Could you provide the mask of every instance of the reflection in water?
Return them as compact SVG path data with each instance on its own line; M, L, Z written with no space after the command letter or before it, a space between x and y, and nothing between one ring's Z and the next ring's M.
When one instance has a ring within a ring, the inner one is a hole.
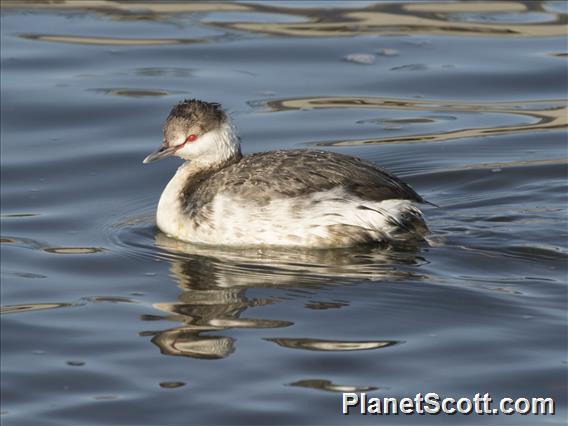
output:
M156 333L151 341L160 348L162 354L187 356L195 358L210 359L219 359L224 358L231 354L234 350L234 339L226 336L202 336L197 332L190 329L188 332L184 327Z
M76 44L97 45L118 45L125 46L148 45L190 44L205 43L209 42L211 40L201 38L189 39L185 38L181 39L161 38L157 39L137 38L124 38L92 36L62 35L30 34L21 34L20 36L25 39L53 42Z
M0 314L18 313L34 311L40 310L53 309L65 307L70 307L74 305L67 303L37 303L35 304L7 305L0 307Z
M80 304L89 303L137 303L131 299L126 297L114 296L94 296L82 298Z
M97 92L107 95L116 96L135 97L133 98L144 97L155 97L168 96L174 93L163 90L135 89L131 88L99 88L97 89L89 89L90 91Z
M343 307L348 306L348 302L344 301L345 302L328 302L318 301L314 301L309 303L305 304L305 307L309 309L316 310L338 309Z
M421 247L419 243L409 242L400 244L395 247L377 245L354 247L346 249L312 250L301 249L261 248L256 247L235 249L194 245L169 237L159 231L155 238L155 244L165 252L167 259L188 262L188 254L196 264L190 269L195 269L206 260L210 263L209 270L200 269L203 280L213 280L215 287L255 287L302 284L316 284L329 283L331 277L341 277L344 282L366 280L424 280L429 278L417 272L415 268L403 268L403 266L414 266L427 263L425 259L417 254ZM210 276L213 270L218 272L215 276Z
M15 305L8 305L0 307L0 314L17 313L21 313L33 311L71 307L77 307L84 306L88 304L103 303L136 303L135 301L126 297L114 296L93 296L89 297L84 297L73 303L34 303Z
M251 9L246 5L224 2L174 2L170 3L164 2L140 2L134 1L122 2L103 0L60 0L56 1L34 0L29 0L25 2L18 0L3 0L2 4L2 8L33 9L72 10L94 11L102 15L125 19L138 20L144 18L150 20L160 19L161 14L169 14L192 13L219 11L246 11Z
M290 384L290 386L294 386L314 389L332 392L364 392L368 391L377 390L377 387L369 386L363 386L343 385L335 384L328 380L314 379L307 379L305 380L300 380Z
M475 104L460 102L455 102L384 98L378 97L320 97L316 98L291 98L250 103L252 106L267 108L272 111L338 108L358 108L402 110L415 110L449 112L474 112L512 114L529 117L536 122L511 126L468 129L461 129L453 131L414 135L379 138L375 139L330 141L316 143L320 146L336 146L370 144L395 143L430 142L513 133L543 131L566 128L568 124L568 111L565 101L556 100L542 101L512 102L494 102L490 104Z
M101 252L105 249L102 248L94 247L45 247L42 249L46 252L56 254L89 254Z
M515 2L501 3L497 6L491 2L477 2L474 10L465 2L450 4L444 3L419 5L409 4L377 4L364 9L327 9L324 16L321 9L286 9L289 13L303 14L311 21L307 23L250 23L246 22L234 23L215 23L220 27L285 36L316 37L367 35L395 35L400 34L409 35L422 34L471 36L544 37L565 35L566 16L559 13L548 12L537 2ZM460 22L471 13L496 14L495 22ZM516 19L511 22L499 22L503 12L515 12ZM534 12L539 12L544 23L531 23ZM437 9L434 14L431 10L424 10L430 5ZM278 8L270 8L273 13L280 12ZM458 20L455 14L461 12Z
M281 346L294 349L300 349L316 351L356 351L376 349L392 346L402 342L389 340L383 341L337 341L316 339L304 338L271 338L266 340L271 341Z
M232 12L230 19L225 16L201 21L200 25L247 32L299 37L331 37L365 35L412 35L421 34L497 37L548 37L565 35L566 15L546 7L545 2L478 2L402 4L390 3L378 3L366 7L318 8L294 7L294 1L284 7L261 2L244 4L226 3L193 3L175 2L171 3L82 1L64 0L56 2L31 1L23 2L4 0L1 8L73 10L91 11L115 20L147 20L178 23L180 14L203 12ZM178 39L174 38L154 39L133 38L127 39L92 36L26 34L21 37L54 42L114 45L143 45L205 43L216 38ZM271 14L272 19L262 18L250 19L252 14ZM298 18L296 22L288 22L291 14ZM287 17L286 19L274 19L279 15Z
M146 321L165 320L179 322L180 326L161 331L143 331L141 335L152 336L152 342L159 347L163 354L213 359L225 358L235 350L235 338L208 333L234 328L278 328L294 326L292 321L241 317L247 308L277 302L272 299L250 299L245 294L248 288L272 286L304 286L330 284L340 277L344 284L352 278L359 281L363 278L376 280L419 279L424 278L413 271L404 271L404 265L415 265L422 261L413 250L390 252L384 249L365 248L346 250L328 250L296 251L251 249L234 251L194 246L168 237L159 232L156 236L156 245L165 250L171 263L170 272L178 282L181 292L175 302L155 303L154 307L167 315L146 315L141 318ZM344 351L375 349L390 346L399 342L391 341L340 342L314 339L267 339L282 346L315 350ZM313 309L326 309L346 306L348 302L321 304L312 301Z
M495 12L522 12L527 10L527 6L519 2L505 1L493 1L489 2L462 2L458 3L440 2L423 2L423 4L410 4L404 5L404 9L409 11L438 13L475 12L484 12L488 13Z
M40 242L29 238L24 238L12 236L4 236L0 238L0 243L5 244L13 244L21 247L33 249L37 249L41 250L43 246Z
M257 300L249 300L245 295L245 289L241 286L231 287L228 281L219 286L218 280L222 272L212 259L200 255L192 258L172 260L171 273L177 280L182 291L176 302L154 304L155 308L166 313L165 317L143 317L147 320L163 319L182 323L180 327L158 332L143 332L142 335L153 335L152 342L158 346L163 354L188 356L196 358L218 359L230 355L234 350L234 338L214 335L201 335L205 332L219 331L231 328L262 328L285 327L293 324L286 321L240 318L242 312L249 306L259 305L268 302Z
M0 238L0 243L5 244L13 244L25 248L36 250L41 250L48 253L55 254L89 254L102 252L106 249L98 247L52 247L38 241L28 238L24 238L9 236Z

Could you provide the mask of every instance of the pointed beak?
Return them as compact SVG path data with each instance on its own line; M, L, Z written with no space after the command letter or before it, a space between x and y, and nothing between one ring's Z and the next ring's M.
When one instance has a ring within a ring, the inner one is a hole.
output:
M148 155L143 161L144 164L152 163L161 159L169 157L174 155L178 147L175 146L169 147L163 144L162 144L159 149Z

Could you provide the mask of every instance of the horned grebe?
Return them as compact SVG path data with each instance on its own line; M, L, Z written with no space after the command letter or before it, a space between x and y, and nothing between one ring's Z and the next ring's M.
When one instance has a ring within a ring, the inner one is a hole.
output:
M187 99L174 107L165 122L163 143L159 149L145 158L145 164L170 156L178 156L187 161L181 165L162 193L157 210L157 226L168 235L188 242L215 245L245 246L268 245L319 248L345 247L363 243L393 241L403 239L423 237L428 231L421 212L412 203L428 203L409 186L390 173L370 163L354 157L326 151L306 150L279 150L243 156L235 129L220 104Z

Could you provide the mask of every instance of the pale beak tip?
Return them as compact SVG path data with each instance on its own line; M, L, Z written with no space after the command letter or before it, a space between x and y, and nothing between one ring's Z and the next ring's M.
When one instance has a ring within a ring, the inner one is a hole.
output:
M143 160L143 164L151 163L161 159L169 157L175 155L177 147L175 146L170 147L165 145L161 145L159 149L155 151L150 154Z

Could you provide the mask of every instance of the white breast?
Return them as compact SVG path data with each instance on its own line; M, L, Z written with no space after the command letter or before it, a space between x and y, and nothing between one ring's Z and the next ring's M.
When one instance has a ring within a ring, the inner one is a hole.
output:
M217 245L248 246L253 245L320 247L342 247L369 241L386 241L398 238L401 230L400 224L418 221L426 231L421 212L408 200L389 200L378 202L365 201L348 193L341 188L308 194L304 196L292 198L279 198L271 200L264 206L255 206L233 194L218 193L212 200L212 215L205 221L198 222L185 214L177 200L172 200L171 195L180 188L170 182L163 194L158 207L158 226L169 235L190 242Z

